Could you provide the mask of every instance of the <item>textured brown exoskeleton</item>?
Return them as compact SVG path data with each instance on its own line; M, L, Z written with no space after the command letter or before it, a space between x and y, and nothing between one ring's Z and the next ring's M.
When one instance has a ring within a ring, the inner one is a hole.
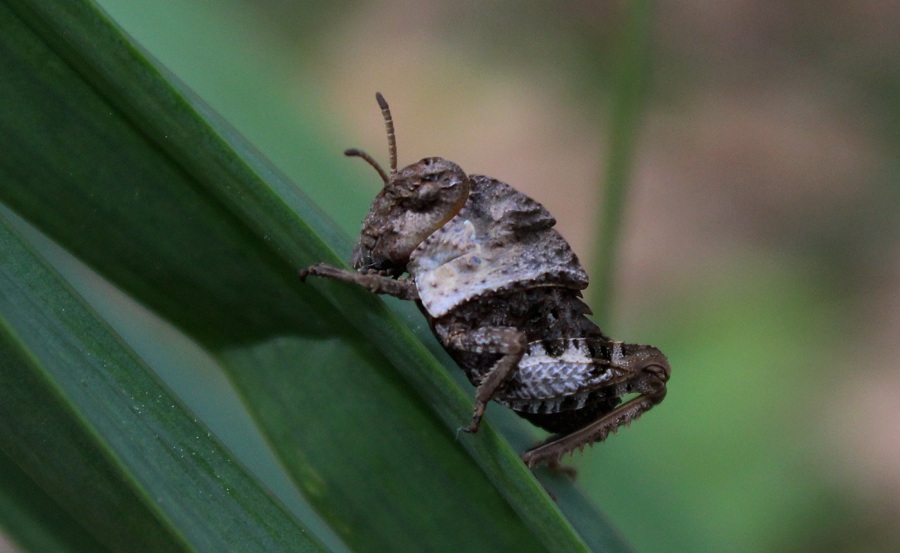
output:
M563 454L605 439L609 433L631 422L664 399L671 368L663 354L652 346L626 344L609 339L585 315L591 312L581 299L589 279L569 245L554 228L555 220L539 203L502 182L486 176L466 174L456 163L432 156L397 171L396 148L392 118L384 98L376 94L387 128L392 173L388 174L368 154L352 148L345 155L361 157L377 170L385 184L374 200L350 260L356 272L318 264L299 272L302 279L312 274L360 285L373 292L416 301L443 347L464 370L476 389L472 423L462 430L477 432L488 401L492 399L555 435L522 455L528 467L544 462L556 467Z

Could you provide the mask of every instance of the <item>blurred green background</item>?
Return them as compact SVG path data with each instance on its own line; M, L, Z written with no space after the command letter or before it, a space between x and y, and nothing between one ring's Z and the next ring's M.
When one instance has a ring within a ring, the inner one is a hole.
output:
M654 4L651 40L652 61L638 133L612 298L592 298L592 303L609 302L611 315L599 325L615 338L657 345L669 356L674 371L665 403L630 429L572 459L581 485L639 551L896 551L900 544L900 209L900 3L866 0L858 2L679 2ZM380 182L367 165L342 157L343 148L361 147L386 164L384 129L372 95L380 90L393 106L401 165L435 154L455 161L469 172L491 175L512 184L546 205L587 266L598 257L602 180L606 172L612 79L619 59L626 3L433 1L307 2L288 0L174 0L162 3L100 0L113 18L270 158L352 236ZM190 383L209 412L228 389L221 381ZM219 413L235 429L239 413Z

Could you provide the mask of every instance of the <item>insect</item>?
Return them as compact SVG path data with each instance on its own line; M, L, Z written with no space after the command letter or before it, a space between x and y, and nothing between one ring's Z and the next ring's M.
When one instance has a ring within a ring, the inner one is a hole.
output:
M585 316L591 313L581 297L589 279L567 241L553 227L556 221L542 205L503 182L482 175L467 175L455 162L430 156L398 170L396 141L390 108L380 93L375 94L387 129L391 171L388 175L368 153L352 148L344 154L362 158L376 170L384 183L364 221L350 260L355 272L319 263L300 271L300 277L317 276L362 286L374 293L415 301L429 322L435 336L476 387L472 421L463 431L477 432L489 400L505 406L536 425L550 431L554 435L521 455L530 468L543 462L555 468L564 454L605 439L622 425L626 425L663 400L671 370L665 356L654 346L626 344L609 338Z

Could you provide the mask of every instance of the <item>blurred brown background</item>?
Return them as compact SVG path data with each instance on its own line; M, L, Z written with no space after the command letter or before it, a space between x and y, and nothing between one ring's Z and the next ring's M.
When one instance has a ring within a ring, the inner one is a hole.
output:
M610 320L598 321L609 334L627 341L652 343L668 354L674 368L667 401L631 429L573 459L582 486L639 551L897 551L900 543L900 212L900 3L887 1L762 3L731 0L722 2L660 2L653 5L652 60L633 165ZM386 163L385 133L372 95L379 89L393 105L401 165L432 154L452 159L468 171L503 179L546 204L586 265L595 258L608 138L612 81L627 11L625 2L324 1L256 0L146 2L102 0L112 17L239 129L353 235L379 182L368 166L340 157L343 147L361 147Z

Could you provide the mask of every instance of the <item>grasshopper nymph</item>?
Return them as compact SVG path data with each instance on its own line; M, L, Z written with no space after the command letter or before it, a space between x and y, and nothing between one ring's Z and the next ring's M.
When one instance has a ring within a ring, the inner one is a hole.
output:
M556 467L563 454L604 439L622 425L626 425L663 400L671 370L665 356L654 346L625 344L608 338L586 315L590 312L580 292L588 286L588 277L567 241L553 228L556 221L542 205L503 182L481 175L467 175L457 164L439 157L429 157L398 170L394 129L389 107L381 94L375 94L387 126L391 172L387 174L371 156L357 149L347 150L345 155L361 157L377 171L384 183L364 221L350 261L356 272L318 264L301 271L299 275L330 278L362 286L374 292L417 302L440 343L465 372L476 389L473 416L467 432L477 432L488 401L493 400L555 435L521 455L530 468L542 462Z

